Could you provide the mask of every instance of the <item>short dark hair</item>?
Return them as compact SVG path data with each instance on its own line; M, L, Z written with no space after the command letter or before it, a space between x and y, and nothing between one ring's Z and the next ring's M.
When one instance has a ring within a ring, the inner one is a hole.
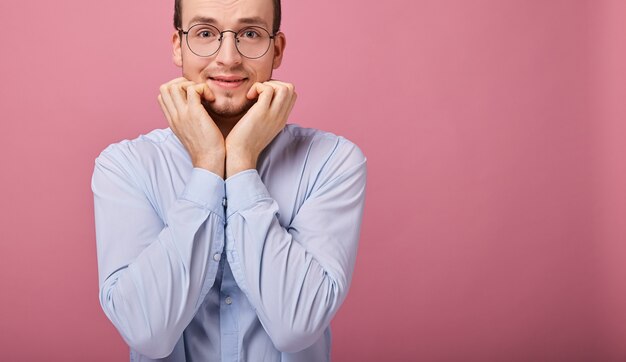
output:
M281 0L273 0L274 10L274 17L272 27L272 34L276 34L280 30L281 18ZM182 29L182 0L175 0L174 15L173 20L175 29Z

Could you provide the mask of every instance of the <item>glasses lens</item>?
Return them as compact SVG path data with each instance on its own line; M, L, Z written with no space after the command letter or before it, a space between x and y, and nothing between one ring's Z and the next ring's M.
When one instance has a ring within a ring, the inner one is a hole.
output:
M220 34L217 28L206 24L197 24L190 28L187 35L187 40L190 50L197 55L202 56L209 56L215 53L219 49L220 43Z
M258 27L250 27L240 30L237 34L237 48L242 55L249 58L258 58L264 55L268 51L271 41L270 34L265 29Z

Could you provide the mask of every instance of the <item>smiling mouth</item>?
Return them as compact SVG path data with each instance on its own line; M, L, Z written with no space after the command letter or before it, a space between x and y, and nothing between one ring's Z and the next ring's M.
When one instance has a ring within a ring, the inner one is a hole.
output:
M223 88L226 88L231 89L236 88L245 82L248 78L225 78L219 77L215 78L213 77L209 77L210 81Z

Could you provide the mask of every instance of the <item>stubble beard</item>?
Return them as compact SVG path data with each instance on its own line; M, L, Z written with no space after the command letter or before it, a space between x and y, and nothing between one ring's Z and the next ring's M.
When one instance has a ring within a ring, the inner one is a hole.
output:
M244 98L244 102L237 104L232 92L228 91L221 95L213 102L209 102L203 98L202 102L203 106L209 115L215 120L219 122L220 120L229 121L237 121L255 104L257 100Z
M236 104L237 100L236 100L234 92L230 91L225 91L223 95L217 97L220 98L213 102L209 102L204 99L202 101L204 108L214 121L218 122L222 121L226 123L235 123L244 116L253 105L257 102L258 98L250 100L244 94L244 101L239 104ZM272 64L269 79L272 79L273 73L273 61Z

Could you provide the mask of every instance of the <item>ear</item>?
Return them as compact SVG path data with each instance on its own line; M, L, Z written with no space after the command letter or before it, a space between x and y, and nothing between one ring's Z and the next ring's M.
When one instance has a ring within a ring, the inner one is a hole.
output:
M277 69L280 65L282 61L283 56L286 45L286 38L284 33L278 32L275 36L273 43L274 50L273 69Z
M172 39L173 51L173 61L176 66L181 67L182 67L182 58L181 39L179 31L178 30L173 33Z

